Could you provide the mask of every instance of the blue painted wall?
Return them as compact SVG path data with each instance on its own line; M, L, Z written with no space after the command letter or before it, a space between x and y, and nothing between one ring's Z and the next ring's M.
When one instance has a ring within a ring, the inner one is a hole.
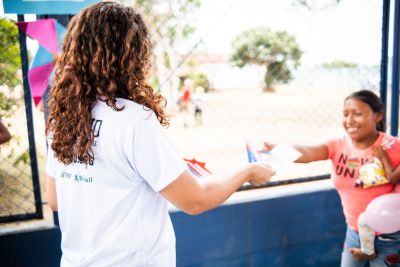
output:
M172 216L177 242L177 266L230 266L258 266L279 267L286 266L290 267L313 266L339 266L341 250L345 232L345 225L339 198L335 190L323 190L315 192L310 192L284 196L280 195L257 201L224 206L196 217L180 213L173 214Z
M61 254L60 246L61 238L60 232L58 228L53 227L49 228L36 229L35 231L22 231L18 233L9 234L0 236L0 267L54 267L59 265Z
M339 199L337 193L330 188L325 190L307 191L296 193L271 194L261 199L232 203L194 217L185 214L181 212L172 212L171 215L175 230L177 242L177 266L201 267L212 266L264 266L273 267L294 266L298 267L307 266L339 266L341 249L345 231L345 226ZM59 248L60 234L58 228L47 228L33 231L24 231L19 233L0 235L0 266L5 267L11 266L48 267L58 266L61 253ZM298 184L296 191L304 185ZM273 193L275 188L270 189ZM253 192L244 192L248 194Z

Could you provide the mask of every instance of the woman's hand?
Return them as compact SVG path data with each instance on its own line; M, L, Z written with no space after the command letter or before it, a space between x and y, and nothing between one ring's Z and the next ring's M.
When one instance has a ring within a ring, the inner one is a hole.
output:
M256 186L260 186L270 181L270 179L274 174L275 176L275 171L273 170L268 166L264 164L258 163L253 163L249 165L250 170L249 183Z

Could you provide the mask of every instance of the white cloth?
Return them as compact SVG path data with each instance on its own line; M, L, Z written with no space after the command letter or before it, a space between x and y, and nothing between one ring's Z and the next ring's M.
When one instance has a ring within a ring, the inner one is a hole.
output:
M72 266L76 267L85 266L175 266L175 236L168 212L166 200L158 193L185 171L186 165L164 133L153 111L149 111L143 106L124 99L117 99L117 107L126 106L122 111L114 111L103 102L97 102L92 112L95 141L93 166L76 163L65 165L54 159L54 152L49 148L46 171L49 176L55 177L62 242L61 247L63 252L61 267Z

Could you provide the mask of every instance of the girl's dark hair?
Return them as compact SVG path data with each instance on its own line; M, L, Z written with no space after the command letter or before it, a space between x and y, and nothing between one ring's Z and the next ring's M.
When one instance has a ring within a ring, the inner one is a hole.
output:
M96 101L104 101L108 106L117 111L123 110L124 106L118 107L115 99L119 97L131 100L154 111L160 123L164 126L169 125L164 109L166 101L161 95L153 91L146 81L151 59L151 44L146 26L140 14L136 13L133 8L114 2L99 2L83 10L70 21L64 38L61 55L56 65L55 76L48 101L49 111L46 132L53 136L52 147L57 159L65 164L77 161L87 164L94 159L92 148L94 138L92 130L92 118L91 111Z
M368 90L361 90L353 93L348 96L345 100L345 101L349 99L356 99L363 102L369 106L371 106L370 107L374 113L379 113L384 114L384 107L383 103L379 97L373 92ZM376 125L376 130L384 132L386 131L386 126L384 120L385 119L381 119Z

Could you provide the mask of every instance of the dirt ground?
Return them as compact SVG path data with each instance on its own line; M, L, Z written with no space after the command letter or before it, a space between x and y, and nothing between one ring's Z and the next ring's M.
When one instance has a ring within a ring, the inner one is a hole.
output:
M264 140L272 143L293 144L310 144L323 141L328 138L342 133L341 120L341 113L343 100L351 91L334 88L321 89L309 88L296 88L288 86L280 86L275 93L263 93L261 89L224 90L205 94L203 113L203 125L197 127L194 122L194 110L188 115L189 127L184 127L184 114L177 112L173 113L170 126L166 131L185 158L193 158L205 162L210 170L218 173L232 171L237 167L247 162L247 156L245 148L246 139L256 147L262 147ZM280 172L275 176L273 180L311 176L329 173L330 169L330 161L308 164L294 164L289 168Z

